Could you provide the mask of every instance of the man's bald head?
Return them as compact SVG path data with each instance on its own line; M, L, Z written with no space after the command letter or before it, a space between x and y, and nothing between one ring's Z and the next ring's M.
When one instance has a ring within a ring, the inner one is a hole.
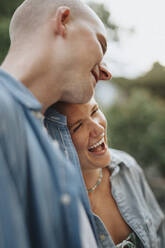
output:
M10 28L9 30L11 42L14 42L20 40L22 36L23 37L29 38L29 34L34 34L51 18L59 7L64 6L69 8L70 10L70 19L73 20L79 17L84 16L86 15L89 9L88 6L79 0L25 0L22 4L15 12L13 16L10 24Z
M5 61L6 65L10 63L10 70L12 74L26 85L43 105L43 110L55 102L60 100L65 102L78 103L84 103L88 101L93 94L96 83L100 80L109 80L111 75L101 64L106 48L106 31L104 25L95 13L84 3L79 0L25 0L21 6L16 10L11 21L10 30L11 46L7 57Z

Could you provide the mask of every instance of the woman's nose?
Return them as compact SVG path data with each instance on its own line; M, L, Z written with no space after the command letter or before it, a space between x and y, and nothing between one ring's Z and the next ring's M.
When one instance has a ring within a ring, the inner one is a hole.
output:
M103 63L99 65L100 72L100 76L99 79L102 80L110 80L112 77L112 75L107 67L105 63Z
M100 124L94 121L93 121L90 128L91 128L90 135L90 136L96 138L94 137L98 137L104 133L104 127Z

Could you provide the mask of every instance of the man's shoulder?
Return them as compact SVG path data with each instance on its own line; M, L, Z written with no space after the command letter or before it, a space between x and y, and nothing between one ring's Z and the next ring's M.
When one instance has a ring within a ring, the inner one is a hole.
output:
M10 94L5 88L0 85L0 104L1 108L0 109L0 113L4 112L4 110L9 109L13 106L14 99L13 98Z
M20 118L18 118L19 112L20 112L20 108L18 102L17 104L14 98L13 98L7 90L0 86L0 120L1 118L0 133L2 135L6 131L10 129L18 128L18 123ZM14 133L14 130L13 131Z

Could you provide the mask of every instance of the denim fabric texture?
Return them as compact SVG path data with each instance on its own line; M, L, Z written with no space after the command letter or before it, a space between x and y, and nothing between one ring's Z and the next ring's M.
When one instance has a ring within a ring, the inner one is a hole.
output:
M145 178L142 170L134 159L126 153L115 149L110 149L111 158L111 162L108 166L112 173L110 178L112 194L116 202L120 212L125 221L136 235L138 240L138 248L165 248L165 218ZM51 107L46 114L44 122L47 129L52 138L57 140L60 145L60 148L67 158L72 161L74 166L82 177L76 151L72 143L71 138L66 123L66 117L58 113ZM88 198L83 185L82 179L79 178L82 189L82 193L83 201L89 214L87 214L97 234L97 238L100 248L115 248L115 246L101 219L95 215L91 216L91 211L89 205ZM94 224L93 221L93 216L94 218Z
M64 158L58 146L52 142L46 131L40 118L35 117L40 116L41 106L40 104L25 86L0 69L0 168L1 166L0 175L0 247L5 248L58 248L75 247L73 248L83 247L81 244L79 214L79 205L81 202L79 195L79 184L77 175L72 164Z

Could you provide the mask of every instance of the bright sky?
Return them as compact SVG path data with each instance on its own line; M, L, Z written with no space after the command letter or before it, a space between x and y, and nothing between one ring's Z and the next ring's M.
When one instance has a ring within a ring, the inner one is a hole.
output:
M108 43L109 48L107 53L106 58L114 76L120 76L134 77L150 69L154 61L158 61L165 66L165 0L92 0L95 2L100 3L104 3L107 9L109 9L111 14L111 20L118 25L123 28L134 28L135 32L136 33L130 34L122 29L119 34L120 41L117 43L110 41Z

